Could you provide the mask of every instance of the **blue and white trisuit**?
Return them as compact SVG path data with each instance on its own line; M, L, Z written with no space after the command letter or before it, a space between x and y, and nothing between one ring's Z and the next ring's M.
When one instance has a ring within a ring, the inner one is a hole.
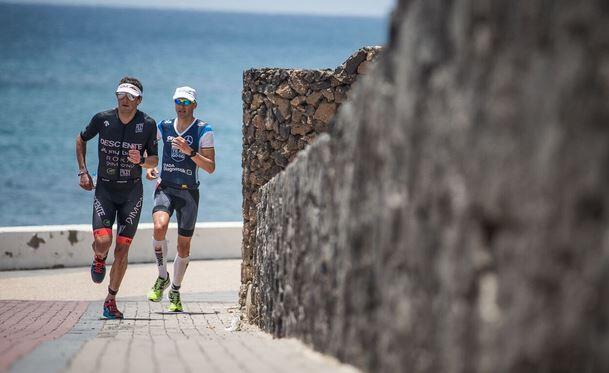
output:
M178 235L189 237L193 236L198 211L199 193L198 189L199 181L197 172L198 168L193 160L178 149L172 147L172 141L174 137L180 136L185 139L192 149L198 152L200 148L214 148L213 130L209 124L196 118L183 132L176 131L177 119L165 120L158 123L158 139L163 145L160 180L155 191L153 212L164 211L172 215L175 210L178 224Z

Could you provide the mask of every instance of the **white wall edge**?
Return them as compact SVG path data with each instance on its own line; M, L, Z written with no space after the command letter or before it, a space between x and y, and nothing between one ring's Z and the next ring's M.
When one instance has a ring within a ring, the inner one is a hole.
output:
M0 227L0 270L70 267L85 266L90 265L93 255L91 246L93 238L91 225L85 224L69 225L26 226L14 227ZM202 222L196 224L195 230L191 244L191 259L241 259L242 222ZM129 250L129 263L136 263L154 262L155 258L152 243L153 223L140 223L136 234ZM171 262L176 255L177 223L170 223L167 235L169 250L168 257ZM113 247L108 257L108 264L112 263L113 257ZM112 238L116 238L116 229Z

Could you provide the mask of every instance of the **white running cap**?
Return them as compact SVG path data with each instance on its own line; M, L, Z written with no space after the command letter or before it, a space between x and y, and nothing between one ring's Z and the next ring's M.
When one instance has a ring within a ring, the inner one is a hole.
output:
M197 101L197 93L195 89L187 86L183 86L185 87L177 87L173 96L173 99L181 98L185 98L190 100L191 101Z
M142 94L141 90L136 86L132 84L128 83L122 83L117 87L116 92L117 93L129 93L137 97L141 96Z

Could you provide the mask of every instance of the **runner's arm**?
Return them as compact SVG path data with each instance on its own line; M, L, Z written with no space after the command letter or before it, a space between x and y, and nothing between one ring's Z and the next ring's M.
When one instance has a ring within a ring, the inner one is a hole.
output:
M156 155L152 155L150 156L146 156L145 161L141 166L143 168L149 169L154 168L157 166L158 162L158 156Z
M158 178L158 169L155 167L153 168L146 169L146 178L149 180L154 180Z
M86 164L86 142L92 139L99 133L100 113L97 113L92 117L90 121L84 129L77 135L76 142L76 154L79 170L78 172L87 171Z
M79 170L80 178L79 184L83 189L88 190L93 190L93 182L91 177L88 172L86 165L86 141L83 140L80 134L76 137L76 156Z
M210 174L215 171L215 148L211 147L212 148L200 148L196 155L191 158L199 168L201 168Z
M159 132L156 124L153 120L152 122L154 130L152 130L145 145L144 155L146 156L145 161L140 167L148 169L155 168L158 164L158 146Z
M87 171L86 162L86 143L82 138L80 134L78 134L76 140L76 155L78 166L79 172L83 171Z
M215 157L214 136L212 128L207 123L202 129L203 133L200 137L198 145L198 152L191 158L199 168L201 168L210 174L215 171Z

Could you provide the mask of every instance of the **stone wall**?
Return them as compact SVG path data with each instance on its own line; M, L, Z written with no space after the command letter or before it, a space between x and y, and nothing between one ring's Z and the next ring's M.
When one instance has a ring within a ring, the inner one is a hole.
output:
M277 336L296 336L369 372L609 372L609 36L609 8L604 1L465 1L420 0L399 2L392 18L390 41L379 64L353 89L351 100L342 106L331 133L323 134L286 169L261 189L258 217L254 284L258 325Z
M381 47L364 47L354 53L340 66L333 70L294 70L275 68L252 69L244 72L243 96L243 150L242 154L243 218L244 225L242 251L243 256L242 273L241 304L244 304L247 287L251 282L252 276L253 243L255 242L256 220L256 205L259 200L258 189L284 168L295 156L297 152L301 150L319 134L327 131L337 109L346 99L351 86L359 76L366 73L370 64L381 51Z

